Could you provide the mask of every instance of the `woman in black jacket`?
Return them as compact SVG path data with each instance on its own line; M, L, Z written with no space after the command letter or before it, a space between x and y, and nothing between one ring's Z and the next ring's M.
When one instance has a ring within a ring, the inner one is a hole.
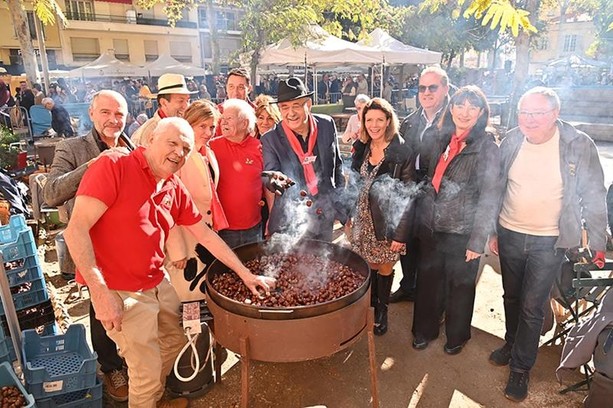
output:
M391 287L393 279L393 266L402 254L406 253L405 243L408 236L409 207L414 189L415 168L410 148L398 134L398 119L389 103L382 98L375 98L366 104L363 111L360 137L354 144L354 152L352 158L352 170L358 174L351 175L358 197L353 218L346 224L347 236L352 244L352 249L367 261L371 269L371 301L375 309L375 334L382 335L387 332L387 312Z
M439 134L434 148L424 191L416 205L422 257L418 261L418 276L413 323L413 347L419 350L427 347L428 343L438 337L440 324L444 312L447 341L443 350L448 354L458 354L472 335L470 331L474 303L476 280L480 257L484 250L489 234L494 231L497 213L497 204L500 191L499 181L500 157L493 135L486 130L489 120L489 107L484 93L477 86L465 86L457 91L451 99L439 125Z

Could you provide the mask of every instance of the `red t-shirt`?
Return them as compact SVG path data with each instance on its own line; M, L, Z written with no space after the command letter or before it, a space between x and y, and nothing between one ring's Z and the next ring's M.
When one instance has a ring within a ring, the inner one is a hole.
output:
M247 136L241 143L234 143L223 137L215 138L210 141L210 147L214 152L219 165L219 182L217 188L217 192L228 222L230 230L245 230L253 227L261 221L261 208L259 204L263 195L263 187L261 177L263 169L263 159L261 143L257 138Z
M108 209L91 229L90 234L95 254L97 265L101 270L108 287L113 290L136 291L154 288L162 281L164 274L162 268L164 257L163 248L170 229L175 225L192 225L199 221L201 217L189 194L180 180L174 175L166 180L160 190L156 193L156 181L143 154L145 149L141 147L129 155L113 153L100 157L86 172L79 186L77 196L81 195L95 198L105 203ZM77 279L83 279L77 271Z

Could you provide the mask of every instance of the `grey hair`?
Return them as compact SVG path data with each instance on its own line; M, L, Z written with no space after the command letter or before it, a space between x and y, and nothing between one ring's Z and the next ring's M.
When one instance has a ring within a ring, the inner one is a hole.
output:
M371 98L368 96L364 94L359 94L355 97L354 102L356 104L361 103L365 104L369 102L370 102Z
M158 135L171 131L171 127L175 129L183 136L189 139L190 146L193 150L194 144L194 132L191 126L185 119L178 117L168 117L160 120L151 134L149 142L147 145L150 146L154 141Z
M48 103L50 103L54 105L55 103L53 99L49 97L46 97L41 100L41 105L44 106Z
M449 82L449 80L447 72L441 68L437 66L432 66L425 68L420 74L420 76L423 76L424 74L433 73L441 77L441 83L443 86L447 86Z
M559 110L561 106L560 100L558 95L553 89L546 87L540 86L532 88L523 94L520 98L518 105L518 110L521 105L523 101L527 96L532 95L541 95L546 98L551 109Z
M148 120L148 116L144 113L140 113L136 118L137 121L142 124Z
M92 100L90 104L90 108L93 109L96 103L97 99L101 96L105 96L112 97L124 107L125 107L127 112L127 102L124 96L122 95L118 92L112 90L104 89L106 90L101 90L97 92L93 95Z
M256 118L254 110L246 101L237 99L227 99L223 104L223 110L225 111L229 109L236 109L238 118L243 120L247 120L248 122L247 132L250 134L254 134L256 123Z

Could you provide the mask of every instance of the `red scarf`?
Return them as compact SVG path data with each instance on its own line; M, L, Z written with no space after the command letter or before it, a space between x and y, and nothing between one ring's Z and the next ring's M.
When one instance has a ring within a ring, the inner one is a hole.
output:
M465 140L471 130L471 128L458 136L454 133L451 138L450 142L445 151L441 156L438 163L433 176L432 183L437 193L439 192L441 182L444 174L449 164L461 151L466 146Z
M309 115L309 127L310 131L308 143L308 148L307 152L304 152L296 134L289 127L284 120L280 122L291 147L303 166L303 170L309 193L314 196L318 194L318 180L314 168L314 161L313 152L317 139L318 131L317 126L312 115Z

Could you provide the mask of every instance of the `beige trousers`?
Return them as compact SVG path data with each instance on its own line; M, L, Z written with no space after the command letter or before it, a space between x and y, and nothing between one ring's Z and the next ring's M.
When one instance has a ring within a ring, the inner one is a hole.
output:
M119 353L127 362L129 378L129 408L155 408L157 403L163 396L166 379L172 368L175 359L183 346L186 342L186 338L180 325L180 302L176 293L166 277L156 288L141 292L116 291L124 301L124 313L121 333L113 329L107 332L110 338L118 345Z

